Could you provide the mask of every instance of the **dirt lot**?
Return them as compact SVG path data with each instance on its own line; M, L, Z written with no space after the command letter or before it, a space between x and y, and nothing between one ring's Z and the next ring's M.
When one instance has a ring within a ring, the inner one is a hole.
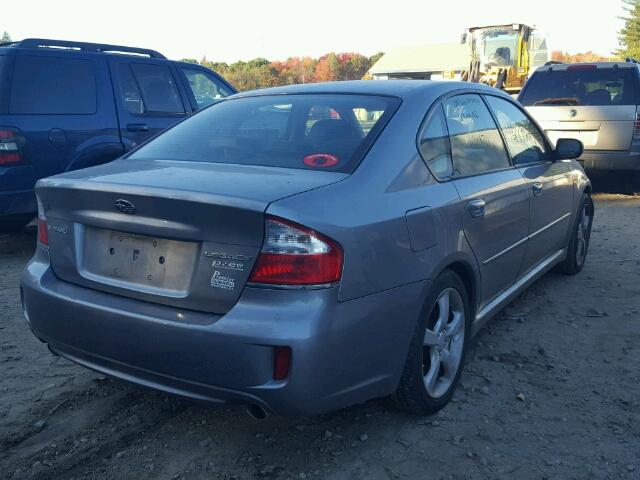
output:
M317 418L253 420L240 409L215 410L105 378L54 356L28 332L20 311L18 278L34 247L35 233L0 237L0 478L169 478L213 478L382 479L427 478L432 479L506 478L532 479L640 478L640 198L598 194L591 253L584 271L575 278L548 273L475 338L460 386L452 404L434 418L418 418L400 414L382 399Z

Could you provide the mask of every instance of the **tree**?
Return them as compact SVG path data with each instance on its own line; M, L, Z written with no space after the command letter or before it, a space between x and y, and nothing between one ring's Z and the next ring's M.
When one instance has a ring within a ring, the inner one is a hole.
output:
M10 43L12 40L8 32L6 31L4 31L1 38L0 39L0 43Z
M558 51L553 51L551 57L552 60L564 63L599 62L604 62L615 61L616 59L615 57L611 57L605 56L600 55L591 51L586 52L582 53L570 54L568 52Z
M317 59L309 57L291 57L283 61L272 61L262 58L257 58L247 62L239 61L231 64L211 61L204 57L199 61L192 59L182 59L186 62L200 64L217 72L224 77L239 90L245 90L301 83L359 79L363 77L373 64L372 59L376 61L382 54L369 58L357 53L337 53L332 52Z
M624 8L628 15L621 18L626 22L623 28L619 33L620 50L616 53L624 58L629 57L636 58L640 58L640 0L623 0Z

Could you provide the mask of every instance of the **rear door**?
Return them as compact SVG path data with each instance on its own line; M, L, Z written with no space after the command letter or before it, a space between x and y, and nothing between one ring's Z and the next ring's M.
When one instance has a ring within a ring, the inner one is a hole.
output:
M464 94L445 99L443 106L450 137L453 169L453 182L461 198L464 215L463 226L466 237L477 259L482 279L481 308L494 299L517 280L525 254L529 227L529 216L530 188L520 172L512 166L499 131L488 108L481 97L475 94Z
M576 138L582 142L586 150L621 151L630 149L636 119L638 70L634 63L624 67L618 66L584 65L569 65L564 69L542 69L536 72L524 89L519 99L538 122L554 145L559 138Z
M552 152L543 135L534 124L519 107L509 100L488 95L485 98L493 112L505 140L513 163L524 177L531 189L531 217L528 243L523 265L523 272L528 272L565 246L572 221L572 214L574 187L571 172L568 164L562 161L554 162Z
M162 60L148 59L141 60L134 57L122 57L112 56L109 61L113 82L121 134L126 150L130 150L186 117L193 110L187 98L186 93L177 79L177 73L170 62Z

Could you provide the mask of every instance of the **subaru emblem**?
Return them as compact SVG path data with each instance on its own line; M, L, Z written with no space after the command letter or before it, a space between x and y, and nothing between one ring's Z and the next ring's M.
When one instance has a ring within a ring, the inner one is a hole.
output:
M121 199L119 199L114 202L114 207L119 211L126 214L134 214L136 210L136 209L135 205L131 202L127 200Z

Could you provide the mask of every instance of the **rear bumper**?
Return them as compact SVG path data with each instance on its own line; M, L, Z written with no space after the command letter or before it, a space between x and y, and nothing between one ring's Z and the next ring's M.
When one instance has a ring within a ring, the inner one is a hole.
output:
M397 386L411 338L428 285L427 281L417 283L347 302L337 302L337 289L307 290L277 290L246 288L236 306L223 316L219 316L148 303L100 292L60 281L52 272L43 252L39 252L26 268L21 284L25 315L35 335L49 344L52 350L80 364L106 374L173 394L214 403L252 403L278 415L314 415L391 393ZM293 352L289 377L283 381L273 381L273 346L289 346Z
M37 204L33 188L35 183L35 179L32 167L28 165L8 167L0 167L0 217L8 215L18 214L33 213L37 212Z
M37 213L37 204L35 194L33 189L28 190L4 192L0 192L0 219L4 216L18 214Z
M626 151L592 151L585 151L578 161L582 163L585 170L602 170L621 171L640 170L640 152Z

